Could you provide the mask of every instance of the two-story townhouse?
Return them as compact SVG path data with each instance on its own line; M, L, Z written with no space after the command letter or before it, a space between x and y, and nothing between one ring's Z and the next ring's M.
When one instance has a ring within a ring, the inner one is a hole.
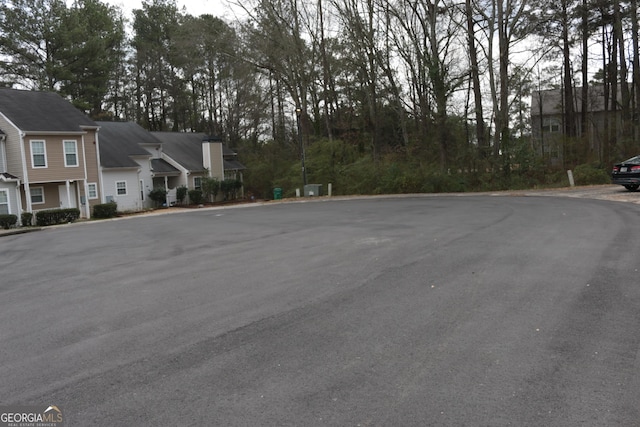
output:
M3 143L4 181L17 185L16 195L19 213L36 211L46 209L75 207L80 209L82 217L91 217L91 206L101 202L99 163L98 125L60 96L49 92L29 91L1 88L0 93L0 128L4 134Z

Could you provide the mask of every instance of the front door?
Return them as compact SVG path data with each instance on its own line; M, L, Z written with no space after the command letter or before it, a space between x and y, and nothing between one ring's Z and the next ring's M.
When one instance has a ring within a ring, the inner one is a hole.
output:
M76 194L75 183L70 183L68 189L66 185L58 185L59 192L60 208L62 209L73 208L77 208L77 203L75 195Z

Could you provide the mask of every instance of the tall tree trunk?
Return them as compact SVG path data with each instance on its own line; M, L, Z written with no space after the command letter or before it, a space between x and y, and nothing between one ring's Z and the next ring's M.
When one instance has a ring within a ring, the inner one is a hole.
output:
M632 29L632 36L633 56L632 60L633 70L632 84L635 90L634 96L635 100L633 107L633 121L634 125L633 134L633 140L637 142L640 137L640 49L639 34L640 30L638 22L638 4L637 0L631 0L630 14ZM636 146L636 149L640 148Z
M616 118L618 107L618 42L615 28L612 30L608 70L610 87L610 97L611 101L610 106L610 115L609 128L610 132L608 136L610 140L610 146L614 151L609 154L616 156L618 156L617 136L618 134L618 121Z
M331 141L333 139L332 120L332 109L334 94L330 89L332 77L326 50L326 42L324 32L324 12L322 2L322 0L318 0L318 11L320 35L320 41L319 46L323 71L322 82L323 92L325 125L328 139Z
M611 85L610 82L611 78L609 60L610 62L610 46L609 35L607 32L606 26L603 26L601 31L602 35L602 47L603 79L603 109L604 113L603 126L603 162L608 165L611 161L610 115L611 95L610 89Z
M582 77L581 100L581 121L581 133L584 144L589 144L588 119L589 102L588 101L589 90L588 73L589 47L588 17L587 6L587 0L582 0L581 20L582 52L582 61L581 65Z
M475 33L475 29L472 4L470 0L465 0L465 8L467 24L467 35L469 52L470 66L470 73L472 88L474 96L474 106L476 126L476 137L478 144L480 158L487 158L489 155L490 146L485 134L485 127L482 102L482 88L480 84L479 71Z
M563 120L564 124L563 161L565 167L572 168L576 163L575 154L576 121L575 106L575 101L573 83L573 70L571 64L570 50L569 31L570 20L569 21L567 0L562 0L561 5L562 39L563 69Z
M503 166L508 169L508 146L510 138L509 125L509 105L508 101L509 87L509 63L510 59L509 54L510 49L508 25L508 18L502 0L497 0L497 14L499 50L499 82L500 86L499 101L499 107L495 118L496 128L496 138L494 150L494 155L496 158L501 154L503 158ZM509 172L506 168L504 172Z
M622 121L621 124L621 131L622 147L625 156L629 154L631 150L629 143L631 131L631 111L630 92L627 75L628 73L624 39L624 34L622 26L622 19L619 0L614 0L614 29L618 43L619 72L620 96L620 105Z

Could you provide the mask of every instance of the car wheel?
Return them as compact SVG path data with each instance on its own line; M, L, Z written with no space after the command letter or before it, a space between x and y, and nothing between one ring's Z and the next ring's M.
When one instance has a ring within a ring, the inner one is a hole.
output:
M627 185L623 186L628 190L631 191L637 191L640 186L640 185L636 184L629 184L631 185Z

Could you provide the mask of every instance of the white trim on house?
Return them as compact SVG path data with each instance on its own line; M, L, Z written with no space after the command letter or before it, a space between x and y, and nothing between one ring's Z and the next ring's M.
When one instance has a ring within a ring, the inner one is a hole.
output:
M42 139L29 139L30 146L30 150L31 164L33 169L43 169L48 167L47 157L46 140ZM34 153L34 143L42 143L42 153ZM44 165L36 165L35 155L42 156Z
M6 172L7 170L6 148L6 135L1 135L0 138L0 172Z
M96 152L97 157L98 161L98 176L99 180L98 184L100 189L101 203L107 203L104 185L103 167L100 156L99 137L99 127L95 134Z
M11 121L10 123L14 126L18 133L19 137L19 147L21 158L21 163L23 175L22 176L25 195L26 209L27 212L32 212L33 210L30 194L30 188L28 171L26 155L25 142L25 133L16 126Z
M86 145L85 136L84 133L81 137L81 141L83 162L83 168L84 178L83 182L85 197L86 197L85 204L85 214L87 219L91 219L91 208L88 195L89 194L88 187L88 175L87 166ZM96 152L97 159L98 161L96 165L98 170L97 172L99 180L101 176L100 173L101 167L99 161L99 154L100 153ZM97 141L97 129L94 134ZM82 198L79 196L80 200ZM97 186L96 189L97 192Z
M118 196L126 196L128 195L127 186L127 181L125 180L118 180L120 181L115 181L115 195ZM122 192L120 191L123 190Z
M94 200L99 198L98 195L98 190L97 183L93 182L89 183L87 183L87 195L89 200Z
M9 190L4 188L0 188L0 194L4 194L4 202L2 197L0 195L0 215L5 214L2 209L2 206L6 206L6 214L12 214L11 205L11 201L9 193Z
M79 160L78 145L77 140L63 140L62 142L63 146L63 150L64 162L65 167L79 167ZM68 160L68 156L70 156L73 155L75 160L75 164L71 164ZM73 152L67 152L68 144L73 144Z
M45 198L44 186L35 186L33 187L29 187L29 196L30 204L35 205L44 204L46 203ZM40 190L42 199L42 201L36 202L33 201L33 191L36 190Z

